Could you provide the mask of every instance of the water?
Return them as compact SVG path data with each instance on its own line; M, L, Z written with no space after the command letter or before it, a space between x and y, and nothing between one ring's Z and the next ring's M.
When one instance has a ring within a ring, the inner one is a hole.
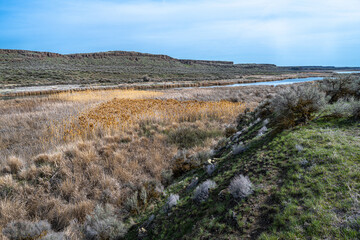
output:
M31 92L36 91L59 90L83 89L86 89L90 87L88 86L74 85L54 85L50 86L42 86L22 87L18 87L11 89L0 89L0 95L4 94L4 95L12 93ZM251 83L247 83L235 84L218 86L214 86L198 87L201 88L208 88L229 87L245 86L260 85L270 85L275 86L285 84L289 84L305 82L312 81L323 80L323 78L321 77L310 77L308 78L304 78L288 79L276 81L261 82ZM177 89L190 89L195 87L185 87L183 88L174 88ZM104 86L99 86L99 88L103 88L101 87L107 88ZM5 97L0 97L3 98Z
M51 86L40 86L22 87L16 87L12 89L0 89L0 94L16 93L27 92L48 91L46 90L62 90L79 89L84 88L79 85L53 85Z
M229 85L215 86L199 87L202 88L208 88L227 87L233 87L244 86L263 85L269 85L274 86L287 84L291 84L305 82L314 81L323 80L323 77L311 77L307 78L303 78L287 79L276 81L261 82L251 83L242 83Z
M339 71L334 73L341 74L347 74L360 73L360 71Z

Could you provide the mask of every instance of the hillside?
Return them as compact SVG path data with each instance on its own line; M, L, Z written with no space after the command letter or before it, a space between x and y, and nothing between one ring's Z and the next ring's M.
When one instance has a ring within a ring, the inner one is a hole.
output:
M159 203L154 210L147 212L135 221L139 223L127 234L126 239L136 239L139 235L147 239L307 239L359 239L359 188L360 146L359 141L360 133L358 123L342 119L333 121L316 121L309 125L286 131L274 137L266 136L262 138L256 137L264 122L259 122L250 128L246 134L242 135L237 134L232 137L229 146L236 146L238 142L245 142L248 147L239 153L231 154L231 147L214 159L217 168L211 175L203 168L192 171L180 178L168 188L167 195L178 194L180 199L169 212L163 211L167 201ZM232 180L240 174L249 177L253 185L253 192L247 197L235 200L228 188ZM217 184L211 189L207 200L199 203L194 200L194 187L210 179Z
M358 78L345 77L327 80L317 85L301 85L282 90L274 98L266 99L252 112L245 111L237 118L238 128L228 128L224 139L213 149L211 157L200 165L192 163L191 158L177 162L181 169L188 165L186 174L176 179L165 191L166 197L131 221L136 223L124 238L127 239L224 239L360 239L360 206L359 202L360 192L360 127L359 123L360 111L359 92L360 82Z
M139 82L144 81L193 80L211 80L233 78L239 78L245 74L260 74L269 73L286 72L286 70L280 70L275 65L265 64L233 64L233 62L219 61L189 60L176 59L165 55L159 55L134 52L114 51L108 52L92 53L72 54L64 55L55 53L27 51L23 50L0 50L0 84L5 85L38 85L61 84L89 84L94 83L111 84Z

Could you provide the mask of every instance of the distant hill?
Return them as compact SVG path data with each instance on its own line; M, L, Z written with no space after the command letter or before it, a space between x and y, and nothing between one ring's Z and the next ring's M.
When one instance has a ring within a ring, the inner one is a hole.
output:
M229 79L240 78L244 75L263 74L278 74L290 72L298 72L320 70L329 70L329 68L317 67L278 67L272 64L235 64L230 61L215 61L183 59L178 59L165 55L161 55L135 52L115 51L91 53L67 54L66 55L49 52L39 52L33 51L0 49L0 87L9 86L17 86L65 84L108 84L131 83L145 81L153 82L172 81L188 81Z
M210 80L234 78L239 78L245 74L262 74L275 73L284 70L279 70L275 65L259 64L235 64L229 61L216 61L198 60L178 59L165 55L160 55L134 52L116 51L92 53L68 54L64 55L56 53L19 50L5 50L0 50L0 83L4 84L19 85L68 84L88 84L95 83L108 84L129 83L143 81L163 81Z

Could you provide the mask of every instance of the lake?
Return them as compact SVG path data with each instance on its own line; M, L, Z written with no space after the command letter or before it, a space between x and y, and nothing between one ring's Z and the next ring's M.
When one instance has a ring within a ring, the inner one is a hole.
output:
M360 73L360 71L339 71L335 73L339 74L347 74Z

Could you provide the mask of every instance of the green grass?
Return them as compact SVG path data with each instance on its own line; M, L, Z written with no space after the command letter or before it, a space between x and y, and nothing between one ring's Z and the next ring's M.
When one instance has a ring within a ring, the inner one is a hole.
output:
M218 170L210 177L201 169L194 170L179 179L168 189L168 193L179 193L181 202L167 215L160 210L164 202L158 202L158 207L146 214L155 214L155 220L147 229L147 239L305 239L355 239L360 237L359 228L359 214L360 208L358 200L360 185L360 129L358 123L352 122L342 119L335 120L314 122L308 125L285 131L272 138L268 136L261 138L248 139L250 147L248 151L236 156L228 154L217 160ZM247 175L256 186L254 193L246 199L240 200L234 200L226 190L232 178L238 174ZM212 178L217 184L217 188L211 191L209 199L201 204L194 203L192 199L192 192L184 190L194 176L199 177L199 183ZM133 226L126 239L136 239L137 229L144 221L143 215L134 220L138 225ZM299 151L294 147L298 144L303 147L303 151ZM260 126L254 126L250 133Z

